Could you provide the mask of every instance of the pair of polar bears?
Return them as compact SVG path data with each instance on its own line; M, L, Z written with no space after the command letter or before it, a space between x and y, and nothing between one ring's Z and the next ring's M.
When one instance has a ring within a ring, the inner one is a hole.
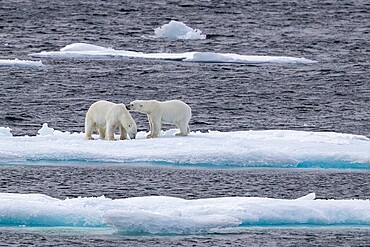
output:
M150 132L146 138L154 138L159 136L161 129L162 123L173 124L177 126L181 132L175 135L187 136L190 132L189 123L191 116L191 108L185 103L179 100L173 100L161 102L156 100L138 100L132 101L129 105L117 104L107 101L102 100L96 102L91 105L87 112L85 120L85 131L86 139L93 140L92 133L97 130L101 139L110 140L114 140L114 132L117 127L120 131L120 139L124 140L128 137L131 139L135 139L137 132L137 126L129 111L135 111L147 114L150 127Z

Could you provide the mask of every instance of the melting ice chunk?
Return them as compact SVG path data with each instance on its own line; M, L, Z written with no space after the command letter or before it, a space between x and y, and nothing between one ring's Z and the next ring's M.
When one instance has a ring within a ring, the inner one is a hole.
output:
M159 38L178 39L206 39L206 35L203 35L201 31L200 30L191 28L182 22L171 20L169 23L157 28L154 30L155 34L155 37Z

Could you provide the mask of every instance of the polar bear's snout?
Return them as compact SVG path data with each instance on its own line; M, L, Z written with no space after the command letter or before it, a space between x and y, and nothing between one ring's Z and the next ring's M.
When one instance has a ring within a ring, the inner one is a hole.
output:
M126 109L130 111L134 111L143 112L146 110L144 108L143 110L143 105L141 100L137 100L133 101L126 105Z
M135 139L136 138L136 134L138 133L129 133L129 136L131 140Z

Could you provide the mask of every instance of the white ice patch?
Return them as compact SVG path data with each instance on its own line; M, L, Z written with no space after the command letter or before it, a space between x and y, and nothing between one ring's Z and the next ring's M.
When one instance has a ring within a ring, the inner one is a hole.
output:
M110 51L115 51L112 49L90 44L80 43L73 43L75 44L68 45L63 48L60 49L61 52L81 52L85 51L88 52L92 51L99 52L99 51L103 52Z
M159 138L146 139L146 132L139 132L135 140L116 141L112 142L99 140L92 141L86 140L83 133L71 133L54 130L44 124L37 136L19 136L2 139L0 143L0 164L28 164L32 162L54 163L60 161L67 162L71 161L88 162L116 163L121 165L138 163L155 164L166 164L184 166L231 167L269 167L292 168L297 167L312 168L335 168L370 169L370 140L364 136L329 132L314 132L279 130L226 132L211 131L207 133L192 132L186 137L175 136L178 130L165 130ZM1 132L8 136L8 130L3 128ZM98 134L93 136L98 140ZM119 139L117 134L115 139Z
M171 53L147 53L122 50L117 50L89 44L81 43L75 43L66 46L58 51L42 51L44 52L29 54L33 57L44 58L73 59L71 58L90 59L138 59L161 60L168 60L190 62L217 63L227 63L250 64L307 64L316 63L316 61L304 58L289 57L283 56L252 56L227 53L197 52Z
M49 128L47 122L46 124L45 122L40 130L38 130L38 134L41 136L53 136L54 134L54 130L53 128Z
M295 64L313 63L316 61L309 60L304 58L300 58L280 56L252 56L224 53L201 52L193 53L193 56L186 59L184 61L200 62L209 63L228 63L251 64L266 64L270 63L277 64Z
M303 225L318 226L330 226L334 225L347 226L370 226L370 200L314 200L307 197L303 200L274 199L253 197L229 197L188 200L172 197L159 196L139 197L113 200L105 197L78 198L61 200L40 194L24 194L0 193L0 226L43 226L47 227L58 226L91 227L111 227L124 234L193 234L214 232L220 229L242 226L274 226L284 225L299 226Z
M182 22L171 20L169 23L157 28L154 30L156 39L157 38L178 39L189 40L206 39L206 35L203 35L201 31L200 30L191 28Z
M11 137L13 136L11 132L11 129L8 127L0 127L0 138L6 138Z
M0 59L0 67L39 67L43 66L42 62L40 61L23 60L13 59Z

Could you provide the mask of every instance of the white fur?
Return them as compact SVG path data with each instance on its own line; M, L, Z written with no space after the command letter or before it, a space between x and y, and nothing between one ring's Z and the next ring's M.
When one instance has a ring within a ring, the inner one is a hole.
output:
M190 106L183 102L179 100L173 100L161 102L156 100L136 100L132 102L126 107L130 110L139 112L147 114L149 122L150 128L150 134L146 137L151 138L158 137L160 133L161 129L163 123L169 124L173 124L178 127L181 131L177 135L185 136L189 134L190 130L189 126L189 122L191 117L191 110Z
M127 138L127 134L131 139L135 139L137 132L137 128L136 124L131 115L126 108L124 104L117 104L102 100L96 102L91 105L87 112L85 120L85 131L86 139L92 140L92 134L94 130L98 131L101 139L114 140L114 132L116 128L120 128L120 139L123 140Z

